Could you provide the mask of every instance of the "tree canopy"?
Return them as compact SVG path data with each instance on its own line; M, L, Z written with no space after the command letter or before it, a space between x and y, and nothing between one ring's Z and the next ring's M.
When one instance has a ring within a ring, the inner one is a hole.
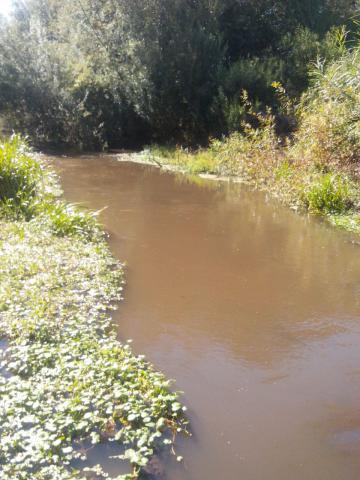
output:
M0 20L0 115L6 118L8 126L26 133L39 145L68 146L99 149L109 146L126 146L148 142L170 140L190 144L203 142L212 135L220 135L237 128L242 113L239 99L243 89L247 89L251 98L261 110L269 105L276 109L277 101L271 85L273 81L280 81L292 96L299 97L309 84L308 67L317 57L334 59L338 53L335 29L344 24L348 30L359 6L354 0L176 0L20 0L14 0L14 12L10 20Z

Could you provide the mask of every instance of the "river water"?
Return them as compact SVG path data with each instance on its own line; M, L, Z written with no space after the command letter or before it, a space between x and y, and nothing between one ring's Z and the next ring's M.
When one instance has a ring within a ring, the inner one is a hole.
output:
M353 242L351 236L328 226L319 220L298 215L261 193L251 191L243 186L188 178L147 166L119 161L114 156L96 156L53 159L59 170L67 199L95 209L107 208L100 217L110 235L111 248L116 257L127 263L127 286L124 301L116 315L121 339L132 339L135 352L142 353L170 378L176 379L176 389L184 390L194 437L179 441L178 453L185 457L184 465L168 464L166 479L171 480L359 480L360 473L360 246Z

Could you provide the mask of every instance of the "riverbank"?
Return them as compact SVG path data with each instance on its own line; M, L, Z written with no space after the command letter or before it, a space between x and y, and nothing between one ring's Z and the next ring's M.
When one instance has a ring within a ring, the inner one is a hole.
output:
M177 393L171 393L169 381L140 356L135 356L128 345L119 342L109 313L121 298L124 276L123 268L111 255L103 232L94 215L58 199L59 186L56 178L42 160L35 157L17 136L0 145L1 194L0 199L1 225L0 241L1 271L0 302L0 338L5 342L1 357L0 398L0 464L3 478L24 480L29 478L45 480L84 478L107 478L105 469L88 461L88 454L100 444L112 443L112 453L118 458L120 471L125 471L117 479L135 479L157 450L166 444L172 448L176 434L185 428L184 411Z
M281 85L274 81L273 85L281 101L283 111L297 127L287 136L279 135L276 117L270 109L259 113L249 100L246 91L242 96L242 105L247 118L239 126L239 130L220 140L212 140L208 149L202 149L193 152L179 147L152 147L143 157L191 174L210 174L248 183L255 188L265 190L278 198L293 209L325 217L331 224L360 234L360 174L359 170L360 146L359 100L360 96L360 83L358 77L360 58L358 48L345 53L339 60L326 67L314 70L314 83L298 104L292 102Z
M360 235L360 183L351 180L349 175L334 171L325 173L301 169L289 164L280 148L277 157L277 164L272 171L266 166L266 174L263 167L255 168L252 161L243 163L242 156L230 166L223 158L211 149L195 151L164 146L153 146L146 149L139 154L123 155L118 155L119 161L129 161L135 163L151 165L165 170L210 180L245 184L262 191L269 193L293 210L300 212L322 217L333 226ZM242 169L249 170L245 173Z

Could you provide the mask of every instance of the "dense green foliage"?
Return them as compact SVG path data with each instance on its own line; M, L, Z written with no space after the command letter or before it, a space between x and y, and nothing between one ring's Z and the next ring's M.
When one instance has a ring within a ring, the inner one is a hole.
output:
M178 402L178 395L169 390L170 383L140 356L134 356L128 344L119 343L108 311L121 296L123 277L121 266L111 256L102 232L94 217L56 199L54 195L55 179L39 161L30 154L18 137L1 144L0 178L6 178L7 191L2 189L0 232L0 341L0 475L2 480L67 480L79 478L106 478L106 468L91 463L91 452L102 444L112 445L111 451L119 463L119 471L127 472L116 479L135 479L157 449L173 444L176 433L185 427L183 408ZM19 208L22 201L31 206L36 201L35 209ZM18 185L24 186L24 196L18 197Z
M0 114L5 118L7 127L28 134L36 145L57 146L61 145L95 149L165 140L191 144L205 142L209 137L238 130L245 114L240 101L241 92L245 88L260 112L271 104L282 128L292 127L282 113L271 83L279 80L294 98L298 97L309 85L309 66L320 57L329 61L339 56L337 27L350 28L352 19L358 10L358 2L352 0L181 0L29 0L17 3L13 17L8 21L0 21Z
M156 157L162 163L174 165L190 173L214 173L221 176L234 176L257 187L270 191L294 208L316 214L324 215L334 224L353 231L360 232L360 173L359 169L360 155L360 55L357 47L351 51L344 51L343 56L327 66L320 64L317 68L312 70L313 85L303 96L297 108L298 128L292 138L278 137L275 118L270 109L265 114L257 112L244 93L242 106L250 122L243 122L241 132L235 132L221 140L214 140L208 149L195 152L179 149L151 148L151 155ZM275 85L282 98L285 109L292 109L293 105L280 85Z
M348 168L352 174L357 175L356 171L360 157L360 52L358 47L352 51L346 53L337 61L324 70L322 66L313 72L314 80L314 85L303 97L299 108L300 123L299 130L296 135L294 150L296 156L301 156L304 161L311 162L315 160L320 168L326 169L330 167Z
M42 181L43 175L41 165L35 160L27 154L26 150L19 137L14 136L11 140L0 145L0 207L3 212L22 214L29 216L34 208L34 203L44 196Z

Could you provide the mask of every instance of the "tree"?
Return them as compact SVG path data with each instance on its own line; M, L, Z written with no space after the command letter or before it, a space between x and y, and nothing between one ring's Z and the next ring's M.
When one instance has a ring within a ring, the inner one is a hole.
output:
M328 31L334 25L345 22L354 12L355 5L352 0L133 0L30 0L26 2L13 0L17 6L13 18L0 24L0 114L5 115L10 126L30 135L36 144L70 145L85 148L103 148L152 141L174 141L195 144L215 133L220 134L227 130L224 112L239 99L242 89L246 88L261 110L276 103L271 84L274 80L280 80L294 96L299 96L308 84L308 65L318 56L333 56L333 45L328 39Z

